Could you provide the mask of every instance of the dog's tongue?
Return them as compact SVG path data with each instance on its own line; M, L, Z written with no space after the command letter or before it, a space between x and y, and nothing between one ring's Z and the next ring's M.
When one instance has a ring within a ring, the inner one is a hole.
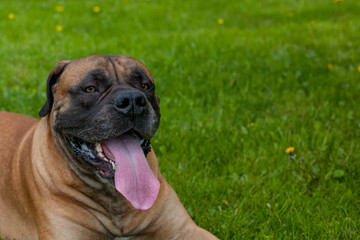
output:
M115 176L115 187L131 204L136 209L146 210L152 207L158 195L160 188L160 182L154 175L148 164L140 145L132 135L125 134L117 138L106 142L107 147L113 156L116 165Z

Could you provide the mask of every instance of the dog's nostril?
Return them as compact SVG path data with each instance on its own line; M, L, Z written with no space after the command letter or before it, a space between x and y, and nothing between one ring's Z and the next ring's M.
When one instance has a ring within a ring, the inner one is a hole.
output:
M128 98L120 98L122 99L118 99L116 102L116 107L120 108L121 109L126 109L130 104L130 99Z
M134 91L129 91L127 92L120 93L115 100L114 104L117 111L128 116L131 115L136 116L142 114L145 110L147 102L146 97L141 93Z
M135 104L140 107L144 107L146 104L145 98L143 96L139 96L135 98Z

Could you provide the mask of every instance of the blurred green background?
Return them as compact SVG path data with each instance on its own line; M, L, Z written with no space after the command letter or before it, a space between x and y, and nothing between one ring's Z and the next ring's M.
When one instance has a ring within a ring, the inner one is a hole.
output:
M125 54L141 60L151 71L157 85L157 93L161 100L162 117L160 127L152 142L159 159L161 171L176 191L184 205L196 223L223 239L360 239L360 190L360 136L360 0L236 0L218 1L214 0L182 1L143 0L95 1L2 1L0 6L0 110L12 111L36 117L46 98L45 91L47 75L59 60L77 58L97 54Z

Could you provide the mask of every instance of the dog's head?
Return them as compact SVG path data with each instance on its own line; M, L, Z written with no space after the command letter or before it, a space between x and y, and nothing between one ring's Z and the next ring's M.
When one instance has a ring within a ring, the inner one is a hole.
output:
M159 183L151 171L145 159L146 154L151 150L150 141L158 128L160 117L159 100L155 93L154 81L150 72L141 62L133 58L121 55L111 56L94 56L68 61L60 61L51 72L47 82L47 101L39 113L41 117L47 116L53 133L55 142L58 148L65 153L67 159L72 167L77 173L90 175L101 181L106 180L128 199L135 208L144 209L151 207L159 191Z

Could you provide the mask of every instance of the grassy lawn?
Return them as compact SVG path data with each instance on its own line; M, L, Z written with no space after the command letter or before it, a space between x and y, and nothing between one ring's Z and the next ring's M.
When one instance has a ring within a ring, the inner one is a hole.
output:
M123 54L132 56L144 62L153 74L157 85L157 93L161 100L162 117L160 127L152 142L159 159L162 173L174 188L195 222L223 239L360 239L360 0L303 0L229 0L225 1L205 0L190 1L140 0L88 1L2 1L0 7L0 110L18 112L36 117L45 100L46 77L57 61L97 54ZM294 147L294 153L285 153L287 147Z

